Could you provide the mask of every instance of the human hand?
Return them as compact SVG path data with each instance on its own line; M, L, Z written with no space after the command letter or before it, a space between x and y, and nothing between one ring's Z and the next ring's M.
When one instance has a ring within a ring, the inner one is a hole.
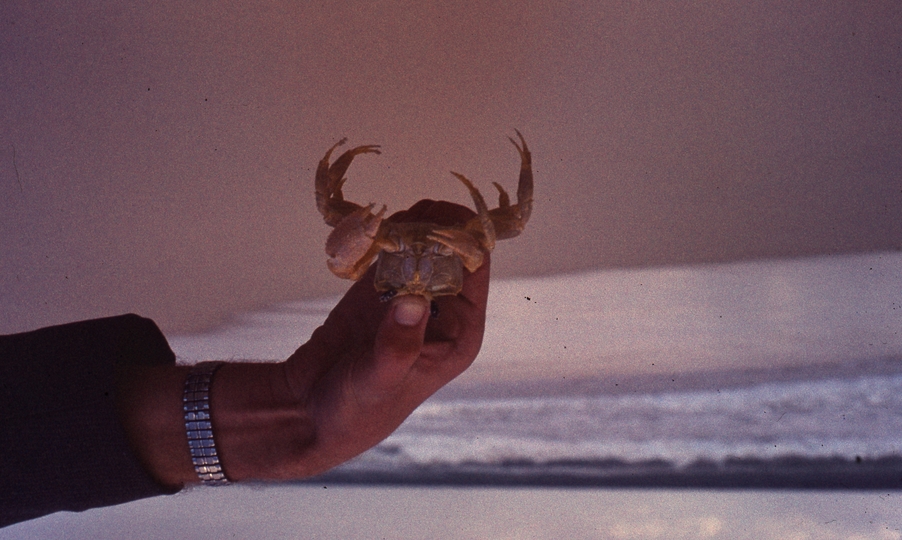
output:
M269 434L250 428L252 422L233 430L224 425L227 404L214 402L214 421L218 415L217 438L222 440L223 464L231 479L256 478L288 479L305 477L325 471L373 447L394 431L418 405L470 366L479 351L483 337L490 268L489 257L475 273L466 273L462 291L457 295L436 298L440 316L431 319L429 302L421 296L406 295L394 298L391 302L381 302L373 285L374 267L352 286L321 327L281 367L270 385L281 413L269 418L281 427ZM442 201L423 201L389 218L396 221L430 221L447 225L461 223L473 217L473 212L465 207ZM226 365L216 377L240 382L232 365ZM214 392L214 397L230 390L226 380Z

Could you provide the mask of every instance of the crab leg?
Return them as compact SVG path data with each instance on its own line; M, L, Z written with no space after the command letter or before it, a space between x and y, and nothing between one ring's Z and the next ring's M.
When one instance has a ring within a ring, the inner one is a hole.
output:
M493 183L499 192L499 207L490 211L491 218L495 225L497 239L508 239L516 236L523 230L531 215L533 200L533 176L531 166L531 154L521 133L515 130L520 141L520 145L513 138L509 138L519 152L521 159L521 167L517 192L517 201L516 205L511 205L509 196L498 183Z
M338 147L345 143L347 139L342 139L328 150L318 165L315 181L315 189L317 206L326 223L334 228L326 241L326 252L329 257L327 264L330 270L339 277L356 280L364 273L369 265L383 247L382 222L386 209L385 205L377 212L373 214L374 204L363 206L344 200L341 188L346 180L345 175L355 156L366 153L380 154L378 145L359 146L346 151L342 154L330 165L331 154Z
M522 147L512 138L509 139L517 149L521 157L521 169L518 184L517 196L518 200L517 206L519 207L523 226L528 221L531 215L533 200L533 176L531 166L531 154L525 140L519 130L514 130L520 140Z
M496 237L495 227L486 203L482 195L469 179L458 173L452 171L452 174L458 178L467 188L470 192L477 210L477 218L468 223L468 228L474 228L471 224L478 219L478 223L484 236L483 243L486 250L490 251L494 248Z
M428 239L439 243L451 250L458 255L468 271L474 272L483 264L485 256L483 243L467 230L449 228L447 229L437 229L427 236Z
M346 179L344 175L356 155L367 153L380 154L379 145L369 145L361 146L345 151L331 166L329 162L332 153L336 148L344 144L348 139L344 138L330 148L319 163L316 175L315 186L317 207L327 224L334 227L344 218L362 208L359 204L344 200L341 189Z

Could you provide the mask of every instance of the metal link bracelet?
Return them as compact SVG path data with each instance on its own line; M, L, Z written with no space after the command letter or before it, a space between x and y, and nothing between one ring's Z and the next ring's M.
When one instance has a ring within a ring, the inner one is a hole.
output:
M201 362L193 367L186 380L183 395L183 407L187 439L195 471L203 484L215 486L226 485L230 483L224 473L216 450L210 412L210 390L213 376L215 372L225 362Z

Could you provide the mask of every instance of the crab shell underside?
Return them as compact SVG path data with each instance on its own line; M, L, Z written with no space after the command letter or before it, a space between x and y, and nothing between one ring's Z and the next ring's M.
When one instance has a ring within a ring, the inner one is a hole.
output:
M341 188L346 180L345 174L355 155L367 153L380 153L376 145L359 146L345 152L330 165L331 153L345 142L345 138L329 149L319 164L316 176L316 194L317 206L327 224L334 227L326 242L327 266L337 277L358 280L376 258L375 287L386 301L395 295L416 294L431 299L437 296L458 294L463 287L464 267L472 273L482 265L485 253L493 249L496 240L512 238L523 230L531 214L533 184L530 152L521 134L517 131L520 143L510 138L522 158L516 204L511 205L509 196L498 183L493 183L499 192L499 207L489 210L481 194L465 176L452 172L469 190L478 215L460 226L444 226L429 222L397 223L384 220L385 206L374 214L375 203L364 206L344 200Z

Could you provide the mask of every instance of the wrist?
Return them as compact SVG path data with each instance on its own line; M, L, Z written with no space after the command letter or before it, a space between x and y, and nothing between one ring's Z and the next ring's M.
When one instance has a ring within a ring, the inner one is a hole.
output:
M229 481L224 474L217 450L210 410L210 393L214 374L225 362L216 361L212 362L202 362L193 366L186 380L183 393L183 408L187 440L195 472L202 483L212 486L228 485Z
M291 479L311 475L305 470L303 457L315 439L314 425L306 414L302 405L295 400L284 386L283 365L274 363L232 363L223 365L217 372L211 392L211 411L217 449L224 472L229 479L237 481L252 479L268 480Z
M210 410L217 451L223 470L228 478L235 481L251 479L286 479L307 476L319 471L306 465L305 454L314 439L313 424L305 417L303 408L286 390L282 364L227 363L217 370L210 391ZM120 419L137 456L145 468L160 484L173 488L199 482L189 449L183 407L184 388L191 366L128 367L119 372L117 399Z

